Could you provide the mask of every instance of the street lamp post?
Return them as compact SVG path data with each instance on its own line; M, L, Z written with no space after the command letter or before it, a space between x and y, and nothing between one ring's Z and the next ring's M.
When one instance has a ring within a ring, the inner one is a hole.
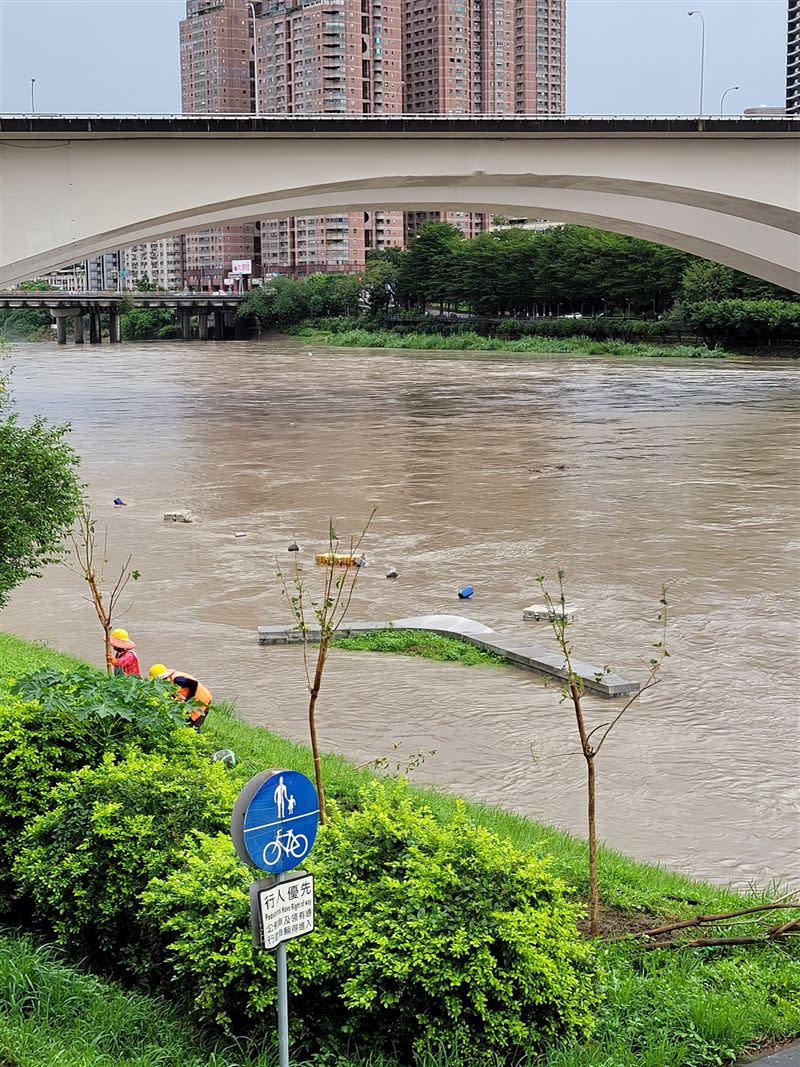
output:
M256 11L253 2L247 4L250 13L252 25L253 41L254 71L254 96L255 114L259 115L258 73L257 34Z
M699 104L699 114L703 116L704 100L704 77L705 55L705 25L703 13L697 10L692 10L688 12L688 16L699 15L701 22L701 56L700 79Z
M727 94L733 91L738 91L740 88L740 86L733 86L728 88L723 92L720 103L720 115L724 115L724 105Z
M36 79L31 77L30 82L31 106L31 113L35 115L35 95L34 88Z

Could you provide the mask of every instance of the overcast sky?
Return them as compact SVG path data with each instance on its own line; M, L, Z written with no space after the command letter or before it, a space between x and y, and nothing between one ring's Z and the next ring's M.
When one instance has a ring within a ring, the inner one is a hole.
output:
M742 90L728 95L725 112L732 113L757 104L783 105L785 100L787 0L567 0L567 104L570 114L697 114L699 101L700 19L686 15L692 7L704 12L706 27L705 112L718 113L722 91L737 84ZM184 0L0 0L0 111L30 112L30 78L35 78L35 104L38 112L85 113L167 113L180 111L177 25L185 10Z

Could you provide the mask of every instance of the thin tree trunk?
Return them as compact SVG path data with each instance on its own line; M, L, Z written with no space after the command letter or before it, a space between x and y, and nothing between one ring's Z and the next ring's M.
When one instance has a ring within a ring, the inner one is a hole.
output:
M110 641L110 629L108 625L104 625L105 653L106 668L108 676L113 676L114 670L114 666L108 661L112 651Z
M317 738L315 711L316 702L321 685L323 671L327 650L327 644L323 639L319 649L313 685L310 691L308 714L310 736L316 785L319 803L319 821L323 825L326 820L325 799L321 763Z
M601 927L596 852L596 780L594 755L586 728L582 707L581 693L576 684L571 682L569 688L575 711L577 724L583 753L587 766L588 816L588 846L589 880L588 915L589 919L590 935L597 938L601 932Z
M596 937L601 934L601 926L597 869L596 846L596 793L594 756L587 756L588 814L588 846L589 868L589 900L588 904L590 931L591 936Z

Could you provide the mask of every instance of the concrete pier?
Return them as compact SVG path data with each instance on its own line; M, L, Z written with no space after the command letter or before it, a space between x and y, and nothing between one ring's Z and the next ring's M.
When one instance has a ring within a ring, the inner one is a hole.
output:
M109 310L109 342L113 344L120 342L120 316L117 307L111 307Z
M75 344L84 344L84 327L83 312L74 315L74 340Z
M397 619L392 621L365 623L349 623L336 632L339 637L385 629L430 631L440 635L454 637L501 657L511 666L564 680L566 676L563 657L560 652L528 644L515 638L508 637L472 620L453 615L430 615ZM641 689L640 683L627 680L614 673L603 674L603 668L581 661L573 660L573 670L581 679L587 691L609 699L633 695ZM259 644L270 645L299 643L302 637L295 626L263 626L258 628ZM319 628L310 627L309 638L312 642L319 640Z
M63 315L56 316L57 336L57 343L60 345L65 345L67 340L67 316Z
M99 310L92 308L89 313L89 324L90 344L100 344L102 339L101 334L100 314Z
M198 339L202 341L208 341L208 312L201 310L198 315Z
M188 341L192 339L191 320L191 311L187 309L180 309L180 322L181 340Z
M225 332L225 314L224 310L214 310L214 338L219 341L224 340Z

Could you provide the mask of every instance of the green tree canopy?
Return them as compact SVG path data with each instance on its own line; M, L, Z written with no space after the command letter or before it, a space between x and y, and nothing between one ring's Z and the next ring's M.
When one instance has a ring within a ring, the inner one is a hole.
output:
M29 427L20 424L4 382L0 381L0 608L6 603L10 591L30 576L38 576L45 565L58 559L63 553L63 537L76 517L81 497L77 474L78 457L67 441L68 426L52 425L37 417Z
M446 300L452 287L452 260L456 247L464 240L461 232L449 223L438 221L422 224L417 235L411 242L401 261L398 275L397 286L399 298L413 305L422 306L429 300Z

